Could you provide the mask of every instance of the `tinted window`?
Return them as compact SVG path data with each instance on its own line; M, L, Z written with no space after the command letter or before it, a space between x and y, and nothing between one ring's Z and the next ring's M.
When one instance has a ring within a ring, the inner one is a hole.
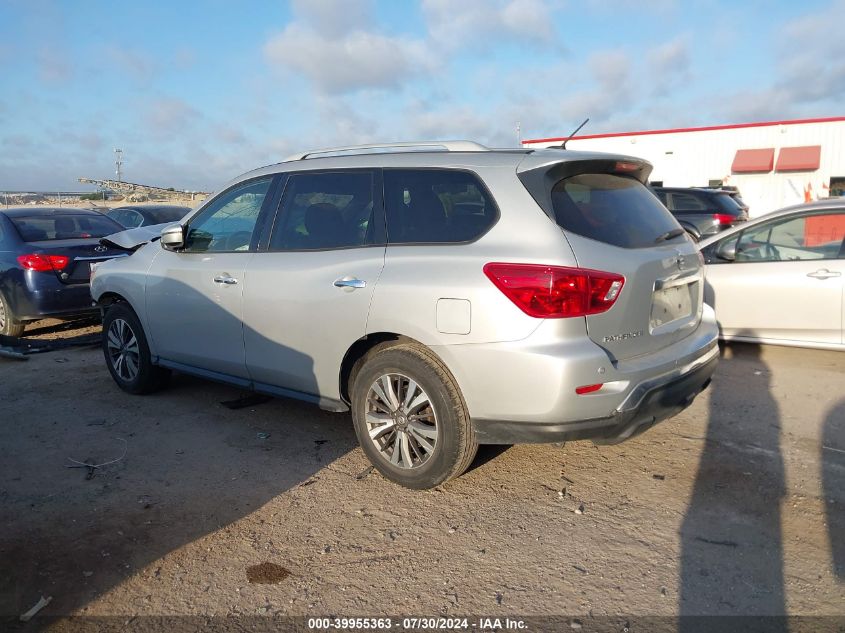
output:
M489 195L473 173L451 170L384 170L385 205L389 243L450 243L471 241L479 237L494 224L498 216L498 212Z
M258 217L272 179L267 178L240 185L226 192L214 200L196 217L189 222L185 250L192 252L205 252L248 251Z
M707 205L699 197L689 194L676 192L672 192L672 210L676 212L702 212L707 209Z
M662 204L638 181L632 178L610 174L582 174L562 180L556 184L552 191L552 201L558 225L570 232L605 243L626 248L638 248L654 245L659 237L670 231L680 228L677 222Z
M64 214L56 215L18 216L9 218L19 232L23 240L27 242L54 240L88 238L97 238L123 231L124 227L107 217L98 215L77 215Z
M736 262L791 261L814 259L835 259L845 256L842 249L845 244L845 213L830 213L795 217L785 220L768 222L742 232L736 248Z
M145 209L145 211L150 218L150 224L158 224L172 222L177 222L190 212L191 208L189 207L175 207L171 208L157 208Z
M280 213L272 234L270 244L270 250L312 250L363 246L372 242L375 234L374 218L374 179L371 171L349 171L343 172L292 174L286 186Z
M108 217L112 218L123 226L129 228L133 228L141 226L143 223L143 216L135 210L129 209L117 208L107 212Z
M720 194L713 197L719 212L728 213L734 215L738 215L742 214L743 210L739 203L729 194Z

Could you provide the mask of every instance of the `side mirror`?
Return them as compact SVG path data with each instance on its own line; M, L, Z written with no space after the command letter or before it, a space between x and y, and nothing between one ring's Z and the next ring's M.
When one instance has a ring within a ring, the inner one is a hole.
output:
M165 227L161 232L161 237L160 241L162 248L173 251L183 247L184 245L184 226L177 224L176 224Z
M735 261L736 259L737 240L733 239L722 243L718 246L715 253L717 257L726 261Z

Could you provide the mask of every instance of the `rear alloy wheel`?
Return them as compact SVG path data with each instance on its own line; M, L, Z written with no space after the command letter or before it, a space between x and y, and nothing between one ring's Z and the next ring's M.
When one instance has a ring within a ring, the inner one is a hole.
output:
M123 303L117 303L107 309L103 322L102 346L108 369L118 386L126 392L134 394L146 394L160 389L166 382L169 377L170 371L152 364L148 344L139 320L132 309Z
M439 358L426 348L417 344L388 344L376 348L365 357L355 372L351 389L353 421L361 447L375 467L387 478L406 487L418 489L431 488L464 472L476 454L477 444L466 407L455 380Z
M387 373L381 376L371 385L367 396L365 422L369 436L375 447L390 464L407 469L419 468L434 454L438 435L436 415L426 392L412 379L404 375Z
M13 337L21 337L25 328L25 324L15 318L9 306L7 301L2 293L0 293L0 334Z

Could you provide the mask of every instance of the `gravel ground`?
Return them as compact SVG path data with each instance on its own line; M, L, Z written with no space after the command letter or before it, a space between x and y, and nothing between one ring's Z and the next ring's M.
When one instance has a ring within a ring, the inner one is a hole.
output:
M30 356L28 361L0 360L0 626L11 625L43 595L53 600L34 620L52 615L450 615L567 615L585 618L619 614L670 616L696 614L845 615L845 353L732 344L726 348L712 386L684 413L621 446L595 446L588 442L483 449L469 473L432 491L416 492L394 486L369 469L347 415L325 413L299 402L272 399L233 410L221 404L247 395L237 389L177 375L168 390L154 396L130 397L115 388L97 347L75 347ZM70 329L52 323L31 328L35 338L84 336L98 330L91 321ZM70 461L108 464L91 472Z

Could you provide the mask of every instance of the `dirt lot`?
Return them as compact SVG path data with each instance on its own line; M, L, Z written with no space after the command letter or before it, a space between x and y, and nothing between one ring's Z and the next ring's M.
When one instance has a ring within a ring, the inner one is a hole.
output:
M29 361L0 360L0 626L18 626L17 617L45 595L53 600L33 622L51 615L78 614L328 615L563 614L587 619L604 615L753 614L845 615L845 353L735 345L727 348L712 387L680 416L623 445L598 448L588 442L483 450L470 473L437 489L421 493L402 489L373 474L356 443L349 416L325 413L299 402L274 400L233 410L221 404L245 395L235 389L178 375L166 393L132 398L113 386L98 348L80 347L29 356ZM250 582L247 569L262 562L283 566L275 585ZM48 327L33 332L40 337L82 335L97 330L91 325L70 332ZM89 474L69 459L100 463L120 459Z

